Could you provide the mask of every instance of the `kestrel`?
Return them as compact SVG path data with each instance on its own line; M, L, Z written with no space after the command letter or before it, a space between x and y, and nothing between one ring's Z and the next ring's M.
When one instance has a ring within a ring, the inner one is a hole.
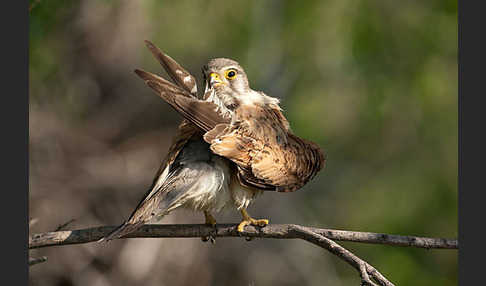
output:
M137 69L135 73L164 100L184 117L173 143L150 188L131 215L129 219L102 240L109 240L122 237L150 221L159 220L176 208L181 207L204 212L206 224L215 226L216 222L212 214L228 207L235 208L241 212L243 218L236 229L241 233L246 225L264 226L268 224L268 219L254 219L247 212L247 208L256 197L264 191L292 192L302 187L320 171L325 162L324 154L317 144L298 137L292 133L279 105L279 100L251 89L246 75L242 67L234 60L223 58L212 59L202 68L205 84L205 89L202 99L198 98L196 79L170 57L166 55L147 40L146 45L177 85L172 83L157 75Z

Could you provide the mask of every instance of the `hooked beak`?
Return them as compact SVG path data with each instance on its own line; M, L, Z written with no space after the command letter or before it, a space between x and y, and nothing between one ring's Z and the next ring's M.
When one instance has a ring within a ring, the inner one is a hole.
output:
M224 83L221 78L219 74L217 73L213 72L209 75L210 77L210 85L212 86L216 86Z

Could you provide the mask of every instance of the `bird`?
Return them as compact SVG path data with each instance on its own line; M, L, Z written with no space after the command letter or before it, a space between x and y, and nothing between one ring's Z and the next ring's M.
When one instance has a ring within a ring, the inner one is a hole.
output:
M269 223L269 219L255 219L250 216L247 209L254 199L266 191L292 192L301 188L308 182L324 167L326 159L323 151L316 143L299 137L291 131L289 123L283 114L279 99L251 89L246 73L238 62L227 58L214 58L202 67L205 91L199 96L195 78L172 58L164 53L150 41L145 40L146 46L167 72L173 83L160 76L137 68L134 72L158 95L183 117L172 143L150 187L127 220L99 241L105 241L120 238L136 230L146 223L160 220L174 210L181 207L205 213L205 224L215 227L216 223L213 213L229 208L234 208L241 212L242 218L236 229L241 234L248 225L263 227Z

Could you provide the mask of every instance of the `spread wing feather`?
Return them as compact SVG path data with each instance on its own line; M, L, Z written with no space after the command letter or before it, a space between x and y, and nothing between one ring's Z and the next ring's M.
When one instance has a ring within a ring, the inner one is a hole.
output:
M197 85L195 77L193 76L169 56L164 53L158 48L154 44L147 40L145 40L146 45L151 52L154 56L164 68L175 83L186 91L197 97Z
M220 134L205 133L204 139L211 144L210 148L214 153L227 158L237 164L241 183L265 190L275 190L281 192L290 192L299 189L315 176L318 171L322 169L325 161L324 155L318 145L314 143L293 135L288 128L288 123L278 109L262 107L254 107L234 111L237 117L244 117L245 120L238 121L224 129L220 128Z
M185 118L206 132L212 129L217 125L223 123L229 123L229 119L224 117L216 111L218 106L213 103L200 100L193 97L187 92L181 88L154 74L137 69L135 73L140 77L165 101Z

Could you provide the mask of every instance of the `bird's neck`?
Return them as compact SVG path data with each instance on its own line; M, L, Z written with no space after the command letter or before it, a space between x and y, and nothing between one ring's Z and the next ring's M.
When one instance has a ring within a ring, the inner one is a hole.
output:
M239 102L237 102L237 99L230 95L224 92L216 92L214 89L210 89L207 93L206 99L205 100L213 103L218 107L217 110L221 115L227 118L231 118L232 114L234 110L235 106L239 105Z

